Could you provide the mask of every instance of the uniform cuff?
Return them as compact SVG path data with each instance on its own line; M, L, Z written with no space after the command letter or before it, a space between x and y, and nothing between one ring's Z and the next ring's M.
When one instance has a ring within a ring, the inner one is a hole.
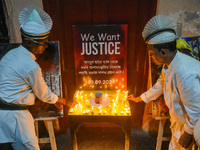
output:
M56 94L52 93L52 96L53 98L51 102L48 103L52 104L55 104L58 100L58 96Z
M150 100L146 97L146 93L144 93L140 96L142 100L146 103L150 102L148 101Z

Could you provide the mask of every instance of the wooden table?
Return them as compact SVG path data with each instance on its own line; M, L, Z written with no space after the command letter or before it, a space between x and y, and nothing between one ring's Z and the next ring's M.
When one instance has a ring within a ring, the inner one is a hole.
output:
M131 129L131 116L129 102L126 100L129 92L125 91L115 90L97 91L91 90L93 91L76 91L74 95L74 101L76 101L76 105L71 107L68 114L69 121L74 150L78 150L77 138L76 133L80 127L86 125L91 124L95 124L96 127L108 126L111 127L120 127L124 133L125 135L125 150L129 150L130 133ZM98 106L96 106L95 100L94 96L96 92L100 92L104 94L104 102L109 100L109 103L105 105L98 104Z
M96 125L97 126L101 127L103 123L103 126L108 125L114 127L121 127L121 128L125 135L125 150L129 150L130 137L131 125L131 117L130 115L126 116L112 116L88 115L69 115L70 129L72 139L73 143L73 148L74 150L78 150L78 147L76 133L81 126L86 125L92 123Z

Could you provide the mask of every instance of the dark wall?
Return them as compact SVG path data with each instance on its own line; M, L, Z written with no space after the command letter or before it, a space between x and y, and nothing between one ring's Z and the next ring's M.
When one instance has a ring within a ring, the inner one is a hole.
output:
M9 42L8 31L6 24L5 17L4 13L3 6L4 1L2 0L0 0L0 13L1 11L0 16L0 43L8 43Z
M156 10L157 0L43 0L44 9L52 18L53 22L53 26L50 39L52 41L59 41L60 45L61 58L62 70L62 84L64 96L68 102L72 102L74 93L76 89L75 72L73 41L72 25L93 24L128 24L128 38L127 61L128 69L127 77L128 81L127 85L127 89L129 93L133 93L138 96L145 91L147 86L148 68L148 60L146 48L145 44L142 37L142 31L145 25L150 18L156 14ZM132 122L132 126L136 126L141 128L144 109L145 104L143 103L136 104L131 102ZM68 126L68 116L67 118L68 109L66 105L65 110L65 117L61 121L61 127L65 127Z

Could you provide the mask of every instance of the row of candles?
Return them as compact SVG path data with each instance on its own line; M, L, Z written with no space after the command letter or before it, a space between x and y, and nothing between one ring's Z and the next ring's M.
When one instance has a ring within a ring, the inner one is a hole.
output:
M130 109L128 101L127 102L128 91L123 91L119 90L115 91L107 90L109 91L102 91L103 95L108 98L110 99L110 103L106 106L101 106L97 107L93 106L89 103L89 99L95 96L95 91L76 91L74 98L74 100L76 104L69 110L69 114L78 115L119 115L121 116L130 115Z

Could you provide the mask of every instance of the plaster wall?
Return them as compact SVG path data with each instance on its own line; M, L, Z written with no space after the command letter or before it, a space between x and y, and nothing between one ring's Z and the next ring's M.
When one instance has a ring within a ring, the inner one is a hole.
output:
M190 37L199 36L200 34L200 0L158 0L157 13L158 14L167 15L171 17L177 24L180 23L182 24L182 35L181 33L180 37Z
M36 6L42 8L43 8L42 1L43 0L4 0L4 9L7 27L8 27L8 31L10 42L11 43L20 43L21 41L21 35L19 30L20 26L19 19L18 19L20 11L27 6Z
M158 0L157 10L157 14L160 14L167 15L173 18L176 23L181 23L182 26L181 31L181 37L186 37L199 36L200 34L200 0ZM42 1L43 0L33 0L35 1L29 0L4 0L5 2L5 8L6 20L9 32L10 42L12 43L21 42L21 39L19 30L20 24L18 20L18 17L20 12L24 7L32 5L37 6L43 8Z

